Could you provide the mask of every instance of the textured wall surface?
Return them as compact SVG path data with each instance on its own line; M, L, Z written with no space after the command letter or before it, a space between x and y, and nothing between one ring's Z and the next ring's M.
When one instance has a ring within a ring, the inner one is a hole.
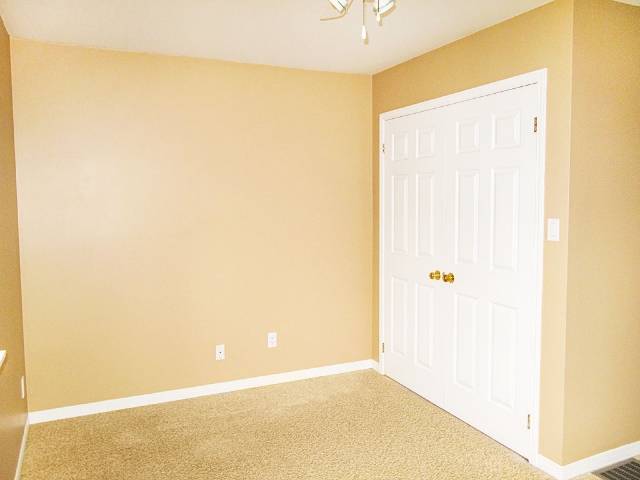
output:
M326 73L12 40L25 330L30 406L33 411L367 359L371 350L371 76ZM278 332L278 348L267 350L267 332ZM226 361L215 361L215 344L226 344Z
M25 425L27 418L27 401L21 398L21 378L25 373L23 335L20 269L18 238L18 216L16 198L16 171L15 167L11 69L10 56L10 39L0 18L0 350L7 350L7 356L0 370L0 480L13 480L18 460Z
M575 3L573 73L569 252L564 463L570 463L595 454L640 440L640 260L638 253L640 242L640 68L640 8L608 0L580 0Z

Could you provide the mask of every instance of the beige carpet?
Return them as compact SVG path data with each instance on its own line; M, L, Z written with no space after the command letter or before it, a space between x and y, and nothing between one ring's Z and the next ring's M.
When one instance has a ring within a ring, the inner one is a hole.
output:
M363 371L182 401L30 426L22 480L121 479L519 479L550 479L509 450L389 379L371 370Z

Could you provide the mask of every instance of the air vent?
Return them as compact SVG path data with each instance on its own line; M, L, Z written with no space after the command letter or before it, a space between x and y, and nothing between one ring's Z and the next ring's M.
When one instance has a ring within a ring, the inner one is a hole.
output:
M609 480L640 480L640 462L634 459L620 464L614 465L605 469L592 473L601 478Z

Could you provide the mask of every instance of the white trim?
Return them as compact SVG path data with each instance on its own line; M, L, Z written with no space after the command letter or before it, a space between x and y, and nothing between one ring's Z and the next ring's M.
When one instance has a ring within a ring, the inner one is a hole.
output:
M538 196L536 200L536 223L534 232L535 250L534 268L535 284L533 311L534 324L533 341L533 382L531 394L531 439L530 458L535 459L539 457L538 448L539 444L540 412L540 380L541 374L540 370L542 353L541 348L543 275L545 219L545 184L546 154L546 141L547 69L537 71L538 75L538 130L537 142L538 156L538 169L536 183L536 192Z
M6 357L6 350L0 350L0 367L2 367L2 365Z
M18 459L18 462L15 474L14 480L21 480L21 474L22 466L24 459L26 449L28 432L29 428L29 418L27 417L24 428L20 451Z
M554 478L558 480L565 480L564 478L563 467L548 459L540 454L538 454L535 462L532 462L532 464L544 472L548 474Z
M383 113L380 115L381 125L386 121L396 118L455 104L513 89L523 87L528 85L537 84L546 86L547 68L543 69L502 80L445 96ZM380 159L382 159L382 144L385 137L380 137Z
M379 372L384 375L385 373L385 367L384 356L382 346L384 342L384 314L385 310L384 297L384 280L385 276L384 257L385 246L384 237L385 228L384 221L384 209L385 205L384 190L384 152L383 152L385 136L385 123L387 119L384 114L381 114L379 124L379 184L378 188L379 198L378 212L379 236L378 268L379 272L378 287L379 333L378 352Z
M534 303L534 365L532 393L531 443L530 458L535 460L532 464L538 466L539 416L541 347L543 255L544 235L544 187L546 156L546 114L547 92L547 68L535 71L424 102L380 114L379 163L379 309L379 335L380 351L379 355L380 373L384 374L384 356L381 351L381 346L384 341L384 244L384 155L382 150L385 137L385 122L392 119L442 107L505 91L530 85L538 85L538 118L537 155L538 169L536 183L536 227L535 236L536 260Z
M559 480L567 480L591 472L595 471L640 455L640 441L634 443L622 446L578 461L565 466L561 466L539 454L537 458L536 466L540 469Z
M371 360L371 368L375 371L379 373L381 373L380 366L379 362L374 361L376 360Z
M354 362L270 375L187 388L123 398L40 411L29 413L29 423L34 424L95 414L186 399L235 391L264 386L363 370L375 368L373 359Z

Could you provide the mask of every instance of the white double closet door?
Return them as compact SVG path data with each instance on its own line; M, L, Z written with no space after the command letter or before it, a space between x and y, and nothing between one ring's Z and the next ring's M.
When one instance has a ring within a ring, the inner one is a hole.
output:
M533 126L539 98L536 84L384 121L382 240L384 351L384 373L422 396L527 458L531 449L527 415L531 414L533 366L537 144ZM443 281L444 273L453 273L453 283ZM440 281L429 277L440 271Z

